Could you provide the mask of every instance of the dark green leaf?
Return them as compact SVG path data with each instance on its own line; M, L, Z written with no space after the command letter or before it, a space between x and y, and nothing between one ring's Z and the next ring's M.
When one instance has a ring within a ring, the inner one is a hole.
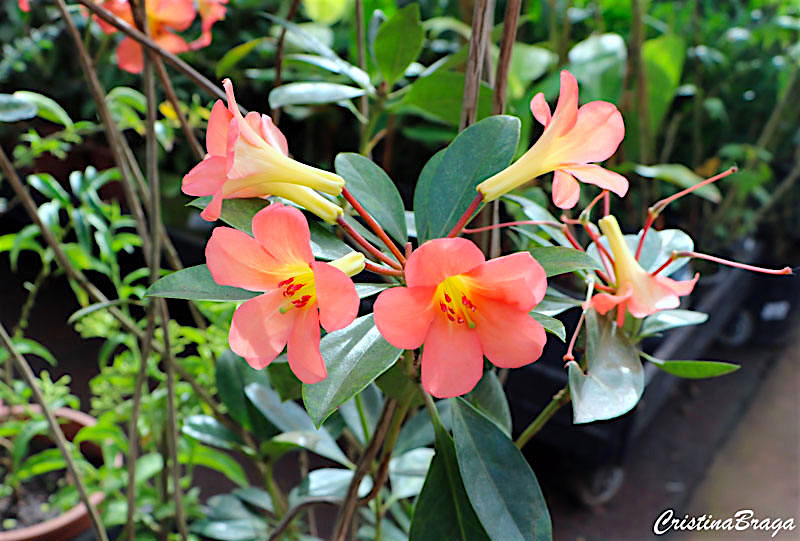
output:
M453 406L453 433L458 466L465 489L474 510L491 539L501 539L505 541L552 540L552 529L548 509L537 480L528 463L508 435L502 432L497 425L477 411L460 397Z
M585 252L571 248L559 246L551 247L537 247L530 250L531 254L544 269L548 277L584 269L593 269L602 270L603 268L597 261Z
M292 371L289 365L287 356L284 353L268 365L265 370L269 375L270 386L278 392L281 401L294 400L302 398L302 392L303 384Z
M382 168L366 157L353 153L341 153L336 156L334 165L337 173L345 179L347 188L381 226L390 235L402 245L406 243L408 236L406 226L403 201L394 183Z
M229 415L244 427L260 437L270 437L275 434L275 430L249 401L244 392L246 385L250 383L257 382L267 386L271 383L266 371L253 369L245 360L228 349L223 352L217 359L215 372L216 384L219 398L228 410Z
M269 105L273 109L290 105L300 105L333 103L365 95L364 89L349 86L336 83L318 82L297 82L285 84L273 89L269 94Z
M435 439L434 428L427 410L423 407L407 421L403 426L398 437L394 452L397 456L410 450L427 446L433 443ZM449 430L451 423L451 401L447 400L440 400L436 402L436 407L444 427Z
M534 311L529 313L534 319L544 327L545 331L555 335L564 342L566 341L566 331L563 322L553 317Z
M151 296L195 300L224 301L242 301L250 299L262 294L262 292L254 292L234 287L217 285L206 265L198 265L174 272L158 280L146 290L146 296Z
M502 197L519 205L527 218L534 221L548 221L557 222L556 218L545 208L538 204L528 199L510 194L508 194ZM572 245L564 234L559 228L545 225L539 227L560 245L564 246L571 247ZM517 230L526 231L521 226Z
M665 310L659 311L644 319L639 336L642 337L659 333L669 329L684 326L703 324L708 318L708 314L689 310L675 309L673 310Z
M274 512L274 508L271 497L268 492L265 491L256 487L248 486L250 487L237 488L232 493L242 500L251 505L270 512Z
M191 451L181 452L178 458L179 462L209 468L223 474L228 479L239 486L244 487L248 485L248 479L241 465L232 457L228 454L220 450L202 445L197 444L192 447Z
M379 27L373 46L375 59L380 70L389 88L402 76L409 65L417 59L422 49L424 38L424 30L420 18L420 9L418 4L411 3L396 12Z
M337 468L320 468L311 472L290 494L290 504L294 506L308 498L324 498L336 503L343 500L354 474L352 470ZM365 476L362 480L357 491L360 497L365 497L371 490L373 483L369 476Z
M329 372L327 378L313 385L303 384L303 399L310 416L316 425L320 426L329 415L341 405L349 400L373 381L396 361L402 351L387 342L378 331L371 314L357 319L347 328L330 333L321 340L320 349Z
M37 106L30 102L19 97L7 94L0 94L0 122L14 122L31 118L37 115Z
M391 483L393 498L408 498L417 496L422 488L434 454L435 450L425 447L411 450L390 460L389 467L389 475Z
M135 302L130 299L114 299L90 305L80 309L73 313L69 318L67 322L68 324L72 324L84 317L99 310L103 310L112 306L116 306L128 303Z
M417 79L410 87L403 100L396 106L398 111L409 109L433 120L455 126L459 126L465 79L464 73L439 70L430 75ZM489 115L491 109L492 91L485 83L481 83L477 107L477 119L483 119ZM514 144L512 151L516 148Z
M733 363L717 361L681 360L660 360L644 353L640 353L644 358L650 361L663 371L678 377L690 379L701 379L715 377L731 373L737 371L741 366Z
M243 443L239 436L223 425L213 417L206 415L199 414L187 417L184 421L182 431L184 434L206 444L227 449L235 449L241 447Z
M505 168L511 161L519 136L520 122L517 118L508 116L493 116L472 125L460 133L440 158L438 153L426 165L417 184L415 196L415 218L420 242L446 236L466 211L477 194L476 187L479 183Z
M505 434L510 436L512 427L512 420L508 402L502 385L493 370L488 370L483 375L481 379L473 391L466 395L466 399L477 409L498 425Z
M221 541L251 541L257 539L266 539L268 535L266 520L252 518L250 519L241 519L212 521L207 519L202 519L194 521L189 528L191 532L204 537Z

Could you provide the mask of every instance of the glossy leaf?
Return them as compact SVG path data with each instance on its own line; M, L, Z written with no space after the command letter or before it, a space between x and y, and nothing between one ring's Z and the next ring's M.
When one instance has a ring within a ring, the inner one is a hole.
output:
M375 60L389 88L402 76L409 65L417 59L422 49L424 38L424 30L420 18L420 6L415 3L411 3L397 11L387 20L380 25L373 46Z
M357 319L347 328L327 334L321 341L320 350L328 368L328 377L317 384L303 384L303 400L311 418L316 426L320 426L331 413L362 390L391 366L401 354L401 350L388 343L381 335L374 323L372 314Z
M655 358L645 353L641 353L642 357L650 361L660 369L675 376L688 379L702 379L720 376L737 371L741 366L733 363L717 361L687 360L663 360Z
M268 365L265 370L269 375L269 384L279 395L281 401L296 400L302 398L302 383L292 371L288 363L288 358L286 354L282 354Z
M220 541L251 541L254 539L264 539L268 538L267 523L262 519L251 518L247 519L218 520L200 519L193 522L190 527L191 532L200 536Z
M182 430L183 434L195 439L206 444L226 449L235 449L241 447L243 444L242 440L233 432L214 418L208 415L196 414L186 418L183 423Z
M407 421L401 429L394 451L398 455L413 449L428 446L434 443L435 437L434 428L427 410L423 407ZM451 426L451 401L447 400L440 400L436 402L436 407L443 425L448 431Z
M573 409L573 421L577 424L615 418L628 412L637 404L644 390L644 372L638 353L623 332L611 318L598 315L595 310L587 310L586 315L586 331L587 335L586 368L585 374L575 361L568 363L569 383Z
M653 335L677 327L703 324L708 318L708 314L689 310L677 309L672 310L661 310L651 315L644 319L639 336L641 337Z
M504 200L512 201L521 207L522 211L529 220L538 221L548 221L557 222L556 218L545 208L538 204L528 199L510 194L503 196ZM525 231L529 228L537 227L544 231L557 243L566 247L573 247L567 238L559 228L545 225L541 226L520 226L514 230Z
M571 248L556 246L551 247L537 247L530 250L531 254L544 269L546 273L547 277L585 269L593 269L602 270L603 268L597 261L585 252Z
M572 308L581 306L583 301L564 294L552 287L548 287L544 299L535 308L535 312L539 314L552 317Z
M341 153L336 156L334 165L337 173L345 179L347 188L381 226L390 235L402 245L406 243L408 236L405 218L403 201L394 183L382 168L366 157L353 153Z
M51 175L47 173L31 174L27 178L28 183L48 199L55 200L66 206L71 204L70 196L57 180Z
M269 94L269 106L273 109L290 105L301 105L335 103L340 101L362 96L367 92L363 89L337 83L317 82L297 82L282 85L273 89Z
M546 332L550 333L558 337L562 342L566 342L566 330L563 322L553 317L534 311L529 313L534 319L542 325Z
M508 435L502 432L497 425L484 416L462 399L456 399L453 408L453 434L459 471L474 511L491 539L501 539L506 541L552 540L552 528L547 506L537 480L528 463Z
M242 467L237 460L228 454L215 448L197 444L193 446L191 450L182 451L177 458L179 462L185 464L190 464L194 466L202 466L216 471L222 474L228 479L234 483L242 487L246 487L249 483L246 475Z
M401 499L417 496L421 491L435 451L426 447L412 450L391 459L389 463L389 475L392 488L392 497Z
M644 42L642 48L642 57L643 65L647 79L647 94L649 121L651 134L657 134L673 100L680 83L686 51L686 45L682 37L672 34L664 34Z
M512 427L512 420L508 402L502 385L493 370L488 370L483 375L481 379L472 392L465 397L470 403L474 407L496 424L506 435L510 436Z
M218 396L227 409L229 414L233 419L244 427L260 437L268 437L274 435L275 431L256 408L251 404L244 392L246 385L255 382L265 385L270 385L270 379L265 371L255 369L249 366L245 360L227 348L216 360L215 369L215 377Z
M270 512L274 512L274 508L271 496L265 490L252 486L247 486L249 487L238 488L231 492L233 494L245 502L251 505Z
M292 507L308 498L324 498L334 502L343 500L354 474L352 470L337 468L320 468L311 472L291 492L289 497ZM365 476L360 483L358 490L359 497L364 497L372 490L373 482L369 476Z
M198 265L174 272L158 280L147 289L146 295L159 297L196 300L221 301L244 301L258 296L262 292L254 292L235 287L217 285L206 265Z
M517 118L503 115L488 118L474 124L462 131L440 157L438 153L426 165L417 184L414 200L418 237L420 242L446 236L466 211L477 194L476 187L480 182L509 166L519 136L520 122Z
M670 183L682 188L688 188L700 182L704 179L685 166L684 164L635 165L633 169L638 175L647 178L662 180ZM719 203L721 199L721 195L719 189L713 183L704 186L692 192L693 195L706 199L714 203Z
M36 106L37 110L37 116L44 119L61 125L68 128L74 126L73 122L65 110L54 100L44 95L34 92L21 90L14 92L14 97L21 99Z
M419 78L411 84L402 101L396 106L398 110L409 109L427 118L454 126L459 126L465 79L464 73L439 70L430 75ZM481 83L478 101L476 118L482 119L488 116L491 110L492 91L485 83ZM517 146L513 144L512 151Z
M27 100L7 94L0 94L0 122L15 122L32 118L37 115L37 106Z
M576 78L580 84L580 97L582 103L597 100L608 101L619 104L623 87L623 79L626 67L627 49L623 36L613 33L603 34L593 34L586 39L574 45L568 54L569 62L567 68Z

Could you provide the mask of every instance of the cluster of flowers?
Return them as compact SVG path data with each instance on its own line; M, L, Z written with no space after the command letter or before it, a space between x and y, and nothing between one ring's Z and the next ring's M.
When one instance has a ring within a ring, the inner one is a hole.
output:
M427 241L397 265L407 284L382 291L374 305L375 325L388 342L403 350L423 347L421 362L422 387L439 398L469 393L481 378L484 356L497 367L516 368L540 358L546 339L543 327L528 313L544 298L548 280L542 266L525 251L487 261L472 241L457 237L458 229L450 237ZM264 292L236 309L228 338L232 349L255 368L262 368L276 358L288 343L288 362L297 377L308 384L320 381L328 374L319 351L320 323L328 332L348 326L357 315L359 300L351 277L365 269L365 256L356 252L330 263L315 261L311 250L309 227L304 215L296 208L275 202L256 214L252 224L253 237L228 227L216 227L205 251L209 268L216 283ZM286 139L266 115L240 113L230 80L224 81L228 108L219 100L213 107L206 136L207 156L183 178L183 192L197 196L214 196L202 215L207 221L219 218L223 198L280 196L332 223L341 222L342 209L318 191L335 197L343 192L344 180L337 175L301 164L288 156ZM553 201L560 208L571 208L579 201L579 181L592 184L623 197L628 189L627 179L592 163L610 158L624 137L623 117L613 104L597 101L578 107L578 87L575 78L564 70L558 104L553 115L541 93L530 102L533 115L545 127L542 136L516 163L478 185L478 200L491 201L544 173L554 172ZM691 292L697 279L679 282L645 271L629 249L615 218L609 214L598 222L614 256L604 249L592 228L587 227L608 266L601 291L586 304L603 315L616 307L619 326L628 312L637 319L679 305L679 297Z
M151 39L158 45L168 51L177 54L208 46L212 40L211 29L215 22L225 19L227 0L162 0L144 0L148 27ZM131 38L126 36L119 44L116 51L117 63L120 68L131 73L140 73L143 68L143 51L141 45ZM128 0L105 0L100 6L128 24L134 26L134 21L131 4ZM201 19L201 35L196 39L188 43L175 32L186 31L191 25L198 14ZM107 34L112 34L118 31L116 27L96 17L101 30ZM19 9L26 12L30 11L30 0L18 0Z

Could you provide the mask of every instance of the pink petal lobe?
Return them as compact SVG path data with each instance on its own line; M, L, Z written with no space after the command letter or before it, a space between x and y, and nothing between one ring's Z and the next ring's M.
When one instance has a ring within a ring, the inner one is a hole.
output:
M152 15L154 19L176 30L181 31L186 30L191 24L195 17L195 9L193 0L162 0L155 2L156 6L152 11Z
M546 336L543 327L529 315L527 311L519 310L513 306L491 299L480 297L474 303L479 307L475 313L476 330L484 354L492 363L499 367L506 368L517 368L535 361L540 357L546 341Z
M653 277L646 274L646 282L634 284L633 293L627 304L628 310L634 317L640 318L645 317L660 310L676 308L681 304L678 296L673 290L671 285L663 282L664 278L659 276Z
M261 119L260 132L265 141L272 147L277 149L285 156L289 155L287 138L274 123L269 116L262 114Z
M526 251L489 260L470 271L466 275L470 280L470 289L479 295L504 302L514 306L521 310L528 312L543 299L547 286L546 273L539 263Z
M435 291L435 287L395 287L381 292L375 302L373 307L375 323L380 333L391 344L402 349L416 349L422 344L430 328L434 315L433 298Z
M599 314L604 315L612 309L630 298L632 294L632 289L629 283L624 292L617 294L601 293L593 296L590 302L591 305Z
M314 261L311 265L314 276L317 300L319 307L319 317L321 325L326 331L331 332L344 328L351 324L357 315L360 301L353 282L346 274L339 269L326 263Z
M217 100L212 108L208 122L206 137L207 152L212 155L225 157L227 153L227 147L228 129L232 116L225 106L222 100Z
M684 296L691 293L699 278L699 273L696 273L692 279L684 281L678 281L658 275L655 276L656 280L670 288L673 292L679 296Z
M553 114L549 128L554 131L558 135L563 135L572 130L576 123L578 116L578 85L574 76L566 70L562 70L560 74L560 93L556 108Z
M539 92L533 97L530 103L530 109L535 119L546 128L551 119L551 112L549 106L546 101L543 93Z
M483 354L477 333L465 325L453 324L443 317L435 317L425 340L422 358L422 385L427 392L439 398L458 396L471 391L481 378L483 370Z
M609 158L617 149L625 135L624 122L621 114L612 103L601 101L594 101L584 105L579 109L576 122L572 130L565 137L564 146L558 154L563 157L562 163L572 162L577 163L601 162Z
M572 165L564 166L562 169L572 175L582 182L588 183L613 192L621 197L626 195L629 185L628 181L624 176L596 165L589 164L585 165Z
M327 375L326 367L320 352L320 337L319 318L316 306L312 305L299 310L289 337L287 350L289 366L294 374L304 383L311 384L321 382Z
M215 192L211 200L208 204L205 209L202 210L200 214L203 219L210 222L213 222L219 219L221 214L223 199L222 189Z
M252 229L255 237L264 249L282 263L312 263L314 259L310 244L310 230L305 216L298 209L278 203L274 203L258 212L253 218Z
M18 0L18 6L21 11L26 12L30 12L30 7L29 0Z
M243 288L253 291L266 291L276 288L278 283L286 276L280 276L281 262L275 260L269 253L265 251L257 241L242 231L227 227L218 227L213 230L211 237L207 243L205 252L208 268L217 284Z
M142 47L131 38L127 37L120 42L116 52L118 67L130 73L140 73L143 68L143 54Z
M248 364L256 369L263 369L279 355L288 341L295 319L295 313L291 310L285 314L280 314L280 309L283 298L281 290L274 290L244 302L234 313L229 334L229 343L233 351L247 360Z
M574 177L562 170L556 170L554 173L552 189L552 196L554 204L561 209L568 209L574 207L579 200L580 192L580 186Z
M182 184L182 191L188 195L201 196L212 195L219 191L226 180L226 158L212 155L207 155L207 157L196 165L183 177Z
M447 277L468 272L485 261L485 257L479 248L473 242L459 237L434 239L426 242L413 252L408 259L405 271L408 287L427 286L436 286Z

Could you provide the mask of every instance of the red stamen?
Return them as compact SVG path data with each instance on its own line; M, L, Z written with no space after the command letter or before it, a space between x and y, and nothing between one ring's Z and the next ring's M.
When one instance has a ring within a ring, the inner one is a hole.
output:
M294 277L291 277L278 283L278 286L279 288L292 283L294 279Z
M715 256L688 251L683 251L679 252L674 252L672 256L679 257L691 257L710 261L729 266L751 271L774 275L789 275L793 274L792 269L788 266L778 270L768 269L723 259Z
M452 300L450 296L445 292L444 295L444 297L447 303L450 303Z
M588 218L590 212L593 207L600 199L604 197L604 195L608 193L605 189L599 195L595 197L585 209L580 213L581 217L585 216Z
M448 319L451 321L456 321L454 317L452 315L448 314L447 315Z
M561 227L560 223L553 221L523 220L525 221L513 221L476 228L464 228L462 231L469 234L482 232L505 227L525 225L543 225L555 227Z
M658 274L671 264L673 262L676 260L676 252L673 252L671 256L667 259L668 260L657 269L651 273L652 276L656 276Z
M698 189L703 186L714 182L730 175L738 171L738 167L734 166L721 173L700 182L673 195L656 202L651 208L657 214L661 212L665 206L681 197L682 197Z
M442 312L447 313L447 306L442 302L440 302L440 307Z

